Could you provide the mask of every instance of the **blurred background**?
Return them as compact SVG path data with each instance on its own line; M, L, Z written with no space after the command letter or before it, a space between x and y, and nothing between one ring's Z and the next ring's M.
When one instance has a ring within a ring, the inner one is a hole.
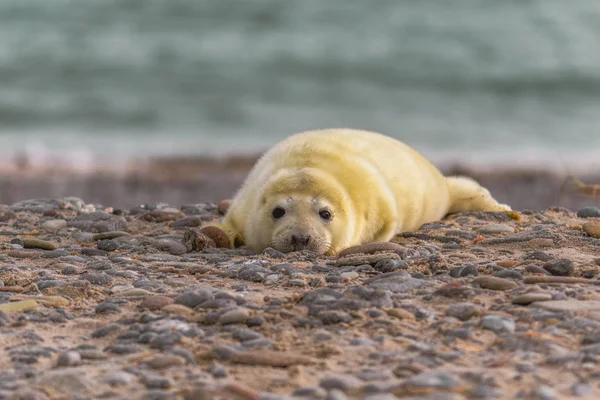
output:
M488 185L495 196L517 208L541 208L557 204L560 187L569 172L590 184L600 184L600 4L595 0L486 1L332 0L4 0L0 2L0 203L10 203L27 198L74 195L87 201L122 207L162 201L175 205L230 198L259 153L295 132L316 128L347 127L374 130L402 140L422 152L446 173L460 172L473 176ZM600 199L567 194L566 206L596 205Z

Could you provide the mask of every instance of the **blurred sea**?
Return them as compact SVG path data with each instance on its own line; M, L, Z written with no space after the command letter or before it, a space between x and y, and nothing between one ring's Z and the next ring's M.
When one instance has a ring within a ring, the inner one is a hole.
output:
M244 154L260 151L293 133L311 128L348 127L374 130L402 139L439 163L455 161L476 165L538 165L554 167L600 164L600 3L596 0L516 0L500 1L318 0L4 0L0 2L0 164L6 164L25 154L33 164L62 163L84 168L98 162L113 162L151 156Z

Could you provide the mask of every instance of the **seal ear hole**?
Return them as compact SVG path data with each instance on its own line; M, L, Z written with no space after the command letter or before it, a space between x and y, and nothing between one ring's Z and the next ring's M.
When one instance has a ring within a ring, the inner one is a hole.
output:
M236 248L240 247L244 245L244 242L242 238L238 235L236 235L233 241L234 247L235 248Z
M272 218L276 220L280 219L281 218L285 215L286 211L281 207L275 207L272 212Z

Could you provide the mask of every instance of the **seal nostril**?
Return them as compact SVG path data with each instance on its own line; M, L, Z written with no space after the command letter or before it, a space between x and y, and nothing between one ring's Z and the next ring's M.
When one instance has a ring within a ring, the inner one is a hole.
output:
M292 235L291 237L291 241L292 245L302 245L306 246L310 242L310 238L311 239L309 235Z

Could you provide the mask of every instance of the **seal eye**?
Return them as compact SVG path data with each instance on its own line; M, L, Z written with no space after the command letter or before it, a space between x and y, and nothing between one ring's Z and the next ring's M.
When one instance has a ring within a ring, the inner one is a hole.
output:
M274 220L275 218L276 220L281 218L285 215L285 211L284 209L280 207L276 207L272 212L272 216Z
M330 221L332 217L331 213L330 212L326 210L323 210L319 212L319 216L324 220L326 221Z

